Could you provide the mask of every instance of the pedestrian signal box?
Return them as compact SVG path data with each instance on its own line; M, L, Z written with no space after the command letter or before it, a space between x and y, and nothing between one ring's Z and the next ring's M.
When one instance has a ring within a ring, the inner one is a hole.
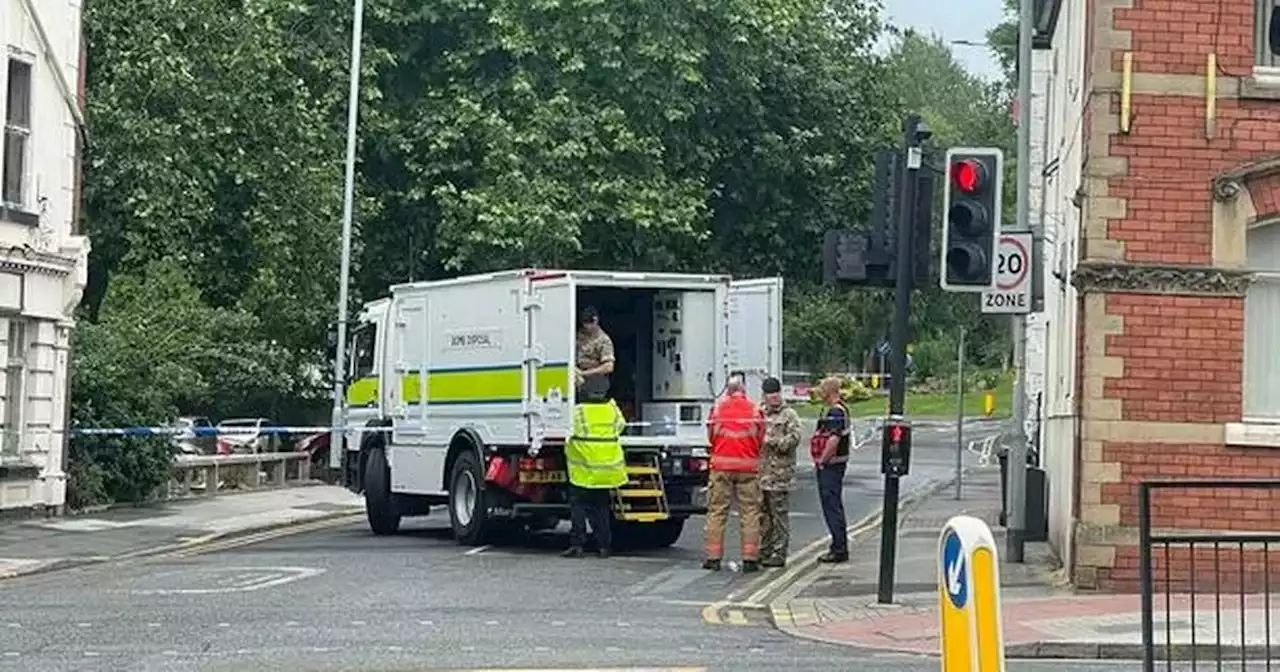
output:
M906 476L909 472L910 457L912 438L911 427L904 423L886 423L883 428L882 437L882 450L881 473L891 477L897 477Z

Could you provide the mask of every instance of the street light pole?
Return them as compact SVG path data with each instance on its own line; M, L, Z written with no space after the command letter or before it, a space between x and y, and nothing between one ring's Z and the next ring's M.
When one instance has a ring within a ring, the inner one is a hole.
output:
M333 388L332 428L342 425L342 412L345 376L344 367L346 356L352 232L354 203L356 148L363 26L363 0L354 0L351 42L344 195L341 246L339 288L337 304L338 312ZM330 467L341 467L345 449L342 443L343 432L335 429L330 436Z

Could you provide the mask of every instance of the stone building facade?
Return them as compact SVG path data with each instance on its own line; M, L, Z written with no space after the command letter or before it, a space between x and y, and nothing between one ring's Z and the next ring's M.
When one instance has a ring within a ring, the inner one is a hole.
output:
M0 352L4 361L0 377L0 513L17 511L58 512L65 504L65 429L68 412L69 352L74 313L86 281L89 245L79 226L79 160L84 138L82 12L81 0L0 0L0 33L4 42L0 92L4 94L4 133L0 167Z

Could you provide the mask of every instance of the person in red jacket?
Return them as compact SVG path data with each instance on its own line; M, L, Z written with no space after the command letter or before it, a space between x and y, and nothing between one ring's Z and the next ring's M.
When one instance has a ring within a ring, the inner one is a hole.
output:
M765 430L763 413L745 394L745 374L733 371L726 385L726 394L715 405L708 420L708 436L711 446L710 483L706 521L706 559L703 564L704 569L716 571L721 568L725 527L732 502L737 499L741 526L742 568L743 573L758 571L762 494L759 478L759 465Z

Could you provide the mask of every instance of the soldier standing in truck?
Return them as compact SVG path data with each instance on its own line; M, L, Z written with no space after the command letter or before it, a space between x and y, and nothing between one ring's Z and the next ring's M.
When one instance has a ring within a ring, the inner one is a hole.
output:
M594 376L605 376L607 381L614 371L616 356L612 338L600 327L598 310L593 306L586 306L579 312L579 328L577 333L575 358L576 384L581 385L585 380Z

